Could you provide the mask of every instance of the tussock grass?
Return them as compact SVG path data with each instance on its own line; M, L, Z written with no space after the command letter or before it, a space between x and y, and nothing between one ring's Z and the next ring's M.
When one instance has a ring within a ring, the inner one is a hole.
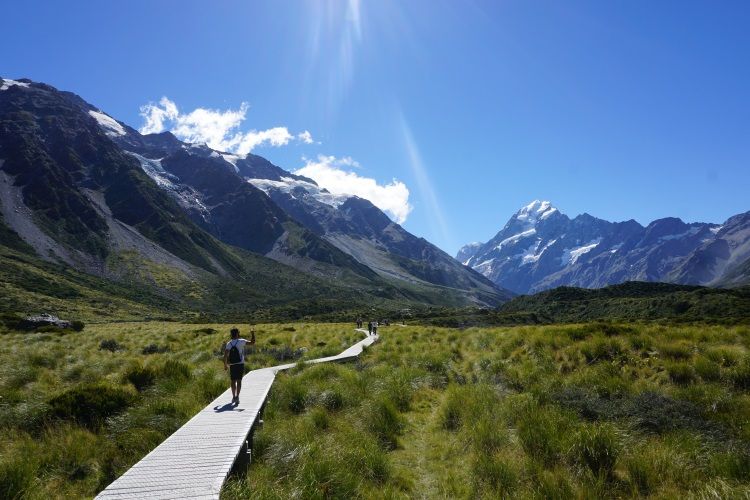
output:
M750 329L746 326L685 326L593 323L578 325L451 329L416 326L381 328L382 338L355 363L297 366L277 377L265 414L265 426L255 433L252 464L247 473L232 477L221 494L226 498L625 498L743 498L750 494L750 388ZM85 497L94 495L228 387L219 351L232 325L156 323L88 324L82 332L3 333L0 355L0 498ZM350 325L293 324L255 325L258 344L246 354L251 368L335 354L359 338ZM118 349L98 349L103 341L114 341Z
M741 498L749 492L748 466L750 399L743 376L750 347L750 330L744 327L597 324L455 330L430 327L394 327L383 329L383 338L358 364L304 367L279 377L268 405L265 427L256 434L254 462L246 476L232 480L223 491L224 498L243 498L257 493L262 498L314 497L397 498L625 498L634 497ZM388 474L361 476L356 484L326 468L345 450L377 458ZM326 445L330 457L323 459L317 455ZM364 442L370 443L372 451L361 450ZM319 465L301 463L320 459Z
M93 496L182 425L200 409L228 388L228 378L222 368L220 350L233 325L212 324L202 325L161 322L88 324L83 331L24 333L1 330L0 357L0 498L83 498ZM351 331L349 325L256 325L257 346L247 353L249 368L278 364L269 349L300 352L299 358L317 357L322 350L318 343L331 344L335 350ZM342 392L329 397L328 406L343 405ZM249 335L249 327L238 325L243 334Z

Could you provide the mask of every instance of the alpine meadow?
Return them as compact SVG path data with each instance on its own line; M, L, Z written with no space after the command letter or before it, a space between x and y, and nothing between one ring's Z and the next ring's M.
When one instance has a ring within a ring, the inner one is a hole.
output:
M321 0L228 2L29 2L5 4L0 61L0 499L496 499L750 499L750 151L748 144L750 5L744 2L554 2Z

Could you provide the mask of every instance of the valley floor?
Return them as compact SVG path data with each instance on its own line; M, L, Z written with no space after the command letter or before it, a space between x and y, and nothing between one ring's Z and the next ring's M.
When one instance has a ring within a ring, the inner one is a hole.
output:
M562 326L452 329L415 326L380 328L381 338L357 363L303 367L278 376L264 416L265 426L255 433L252 465L230 478L221 495L226 498L424 498L527 497L532 498L649 497L744 498L750 495L750 327L588 323ZM88 325L82 332L2 333L0 339L0 498L83 497L94 495L180 426L228 385L218 355L231 326L149 322ZM258 345L247 357L252 368L334 354L359 339L351 324L297 324L255 325Z

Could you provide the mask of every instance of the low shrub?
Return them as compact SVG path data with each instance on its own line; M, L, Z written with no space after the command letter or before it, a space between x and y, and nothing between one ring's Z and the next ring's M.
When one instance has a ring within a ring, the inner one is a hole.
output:
M105 339L100 342L99 346L99 350L106 350L112 352L116 352L124 349L116 340L112 339Z
M139 364L128 367L123 376L124 381L129 382L140 392L146 389L154 384L157 377L157 372L151 367L144 366Z
M690 402L673 399L665 395L650 391L646 391L626 401L622 410L623 416L630 417L636 428L648 432L660 434L673 430L684 429L712 431L718 430L709 424L703 417L698 407Z
M208 327L203 327L205 328L200 328L195 330L194 329L195 333L206 335L212 335L218 333L218 330Z
M87 428L96 428L104 424L105 419L124 410L134 403L135 399L133 394L123 389L102 384L86 384L72 388L49 400L51 411L53 416L60 419L74 421Z
M17 330L19 326L24 320L24 318L16 314L12 313L0 313L0 324L4 325L8 330Z
M561 389L552 395L552 400L563 407L576 411L580 416L590 421L602 419L609 419L616 418L621 412L621 403L619 399L613 399L599 396L598 394L590 389L576 386L569 386Z
M75 320L71 322L71 327L74 331L79 332L83 331L85 327L85 323L79 320Z
M154 343L153 343L144 347L141 351L143 355L160 354L165 353L170 351L169 346L160 346Z

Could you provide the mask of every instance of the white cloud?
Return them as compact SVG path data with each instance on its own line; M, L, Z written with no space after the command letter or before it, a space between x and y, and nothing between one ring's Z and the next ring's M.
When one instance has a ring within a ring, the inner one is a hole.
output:
M310 132L306 130L297 135L298 140L302 141L306 144L310 144L314 143L314 141Z
M158 105L151 103L144 105L140 107L140 115L144 118L145 122L143 126L140 130L141 134L159 133L165 130L164 123L167 120L174 120L179 114L176 104L166 97L162 97Z
M140 130L141 134L158 133L168 129L183 141L191 143L204 143L213 149L245 155L261 144L277 147L286 145L296 138L286 127L276 127L261 131L253 130L246 132L240 131L240 126L245 119L250 105L243 102L239 109L218 110L203 108L198 108L186 114L180 113L175 103L166 97L162 97L158 104L150 103L140 108L144 123ZM313 141L311 133L306 130L296 136L297 140L310 145Z
M409 203L409 190L403 182L393 179L389 184L379 185L375 179L364 177L354 172L345 170L345 167L359 167L358 163L350 157L337 159L333 156L318 155L317 160L302 159L307 162L304 167L293 173L314 179L322 187L334 194L354 195L366 199L385 212L394 220L400 224L404 223L413 208Z

